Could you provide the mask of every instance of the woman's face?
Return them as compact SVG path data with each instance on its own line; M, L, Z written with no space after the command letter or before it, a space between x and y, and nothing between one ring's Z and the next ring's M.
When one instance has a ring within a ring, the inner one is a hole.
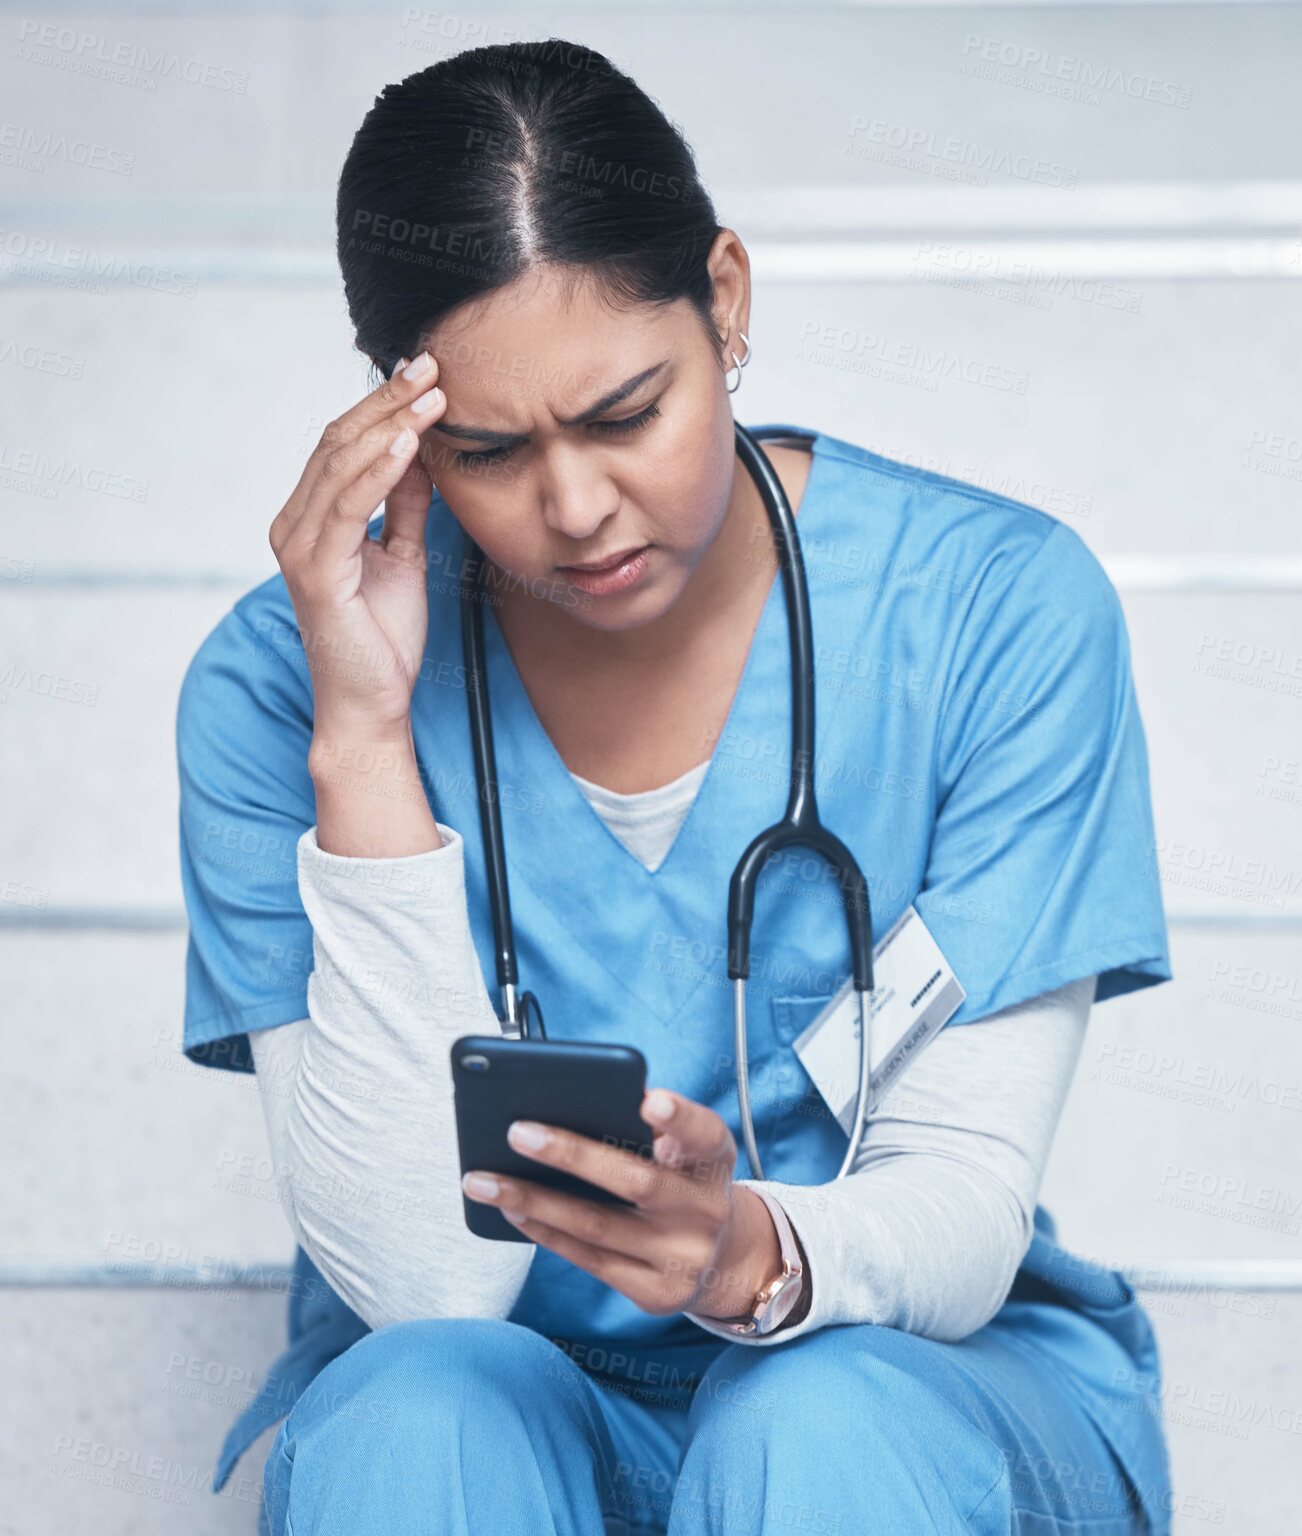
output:
M616 314L602 304L586 278L567 293L557 273L545 269L456 312L425 339L448 403L442 417L421 436L423 464L461 526L504 576L489 590L550 602L581 624L603 630L629 630L655 620L673 607L709 549L729 508L734 479L734 433L723 371L692 307L685 301ZM594 593L575 584L566 566L591 563L646 546L639 577L618 591Z

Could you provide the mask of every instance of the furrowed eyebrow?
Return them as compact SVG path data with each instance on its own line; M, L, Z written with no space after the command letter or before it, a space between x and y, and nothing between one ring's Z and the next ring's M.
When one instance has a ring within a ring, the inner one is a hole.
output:
M667 366L668 358L632 376L579 414L571 418L557 418L563 426L584 425L626 399ZM453 424L440 419L431 429L454 439L486 444L493 447L511 446L523 440L522 435Z

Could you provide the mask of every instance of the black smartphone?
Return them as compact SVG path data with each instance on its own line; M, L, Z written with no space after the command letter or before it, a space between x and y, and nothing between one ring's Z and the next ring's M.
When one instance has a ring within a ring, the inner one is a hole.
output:
M641 1051L629 1046L558 1040L513 1040L502 1036L474 1035L457 1038L450 1047L461 1172L479 1170L517 1177L601 1203L628 1205L628 1201L610 1191L514 1151L505 1135L512 1120L525 1119L561 1127L652 1160L654 1130L638 1113L646 1091L647 1065ZM531 1241L494 1208L462 1194L467 1228L483 1238L520 1242Z

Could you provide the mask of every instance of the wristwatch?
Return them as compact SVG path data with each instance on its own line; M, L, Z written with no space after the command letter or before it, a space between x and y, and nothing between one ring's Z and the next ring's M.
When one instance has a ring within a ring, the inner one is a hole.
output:
M770 1212L779 1240L782 1265L781 1272L759 1288L748 1312L736 1318L711 1319L737 1336L765 1335L774 1331L788 1318L803 1294L805 1279L798 1245L793 1230L782 1206L765 1191L755 1190Z

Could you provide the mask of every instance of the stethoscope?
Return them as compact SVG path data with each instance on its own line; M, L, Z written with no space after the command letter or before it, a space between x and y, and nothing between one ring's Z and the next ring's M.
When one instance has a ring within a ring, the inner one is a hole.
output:
M792 691L792 750L789 799L782 819L758 834L745 849L730 879L728 903L728 974L733 983L737 1089L745 1146L755 1178L764 1179L751 1114L746 1025L746 995L755 891L765 863L778 852L796 843L816 850L837 873L848 923L859 1032L858 1087L853 1125L838 1179L848 1174L862 1139L871 1087L870 998L873 988L871 911L866 881L852 853L819 819L814 788L814 656L808 584L795 519L780 481L757 441L784 436L780 428L753 433L735 423L736 450L760 492L776 538L784 583L790 643ZM461 596L462 644L488 888L490 896L504 1035L514 1039L547 1039L540 1006L532 992L517 992L518 975L498 793L483 637L483 606L486 599L484 553L466 536L466 570L471 573Z

